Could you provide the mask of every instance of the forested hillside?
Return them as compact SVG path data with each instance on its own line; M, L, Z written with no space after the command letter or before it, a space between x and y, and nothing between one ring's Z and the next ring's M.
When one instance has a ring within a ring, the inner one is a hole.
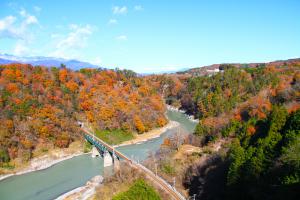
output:
M159 164L162 176L171 179L175 173L182 181L183 186L188 190L190 196L196 195L196 199L295 199L299 198L300 176L300 126L300 63L293 60L290 62L282 62L282 65L265 64L249 68L240 68L230 65L223 65L223 70L212 75L198 76L191 74L182 74L164 75L148 77L153 81L155 87L165 96L167 103L183 110L199 119L193 138L182 139L182 144L195 145L194 149L200 148L200 153L194 153L181 161L178 157L181 147L173 148L169 141L164 143L160 152L162 159ZM167 165L169 170L165 169ZM223 148L213 147L218 146Z
M272 65L259 66L254 68L237 68L228 64L223 71L211 76L172 75L164 75L149 77L155 86L165 97L167 103L184 110L188 114L193 115L200 121L195 134L202 135L220 135L221 128L228 124L233 120L241 121L246 120L247 122L250 118L265 119L272 109L272 105L284 105L289 112L299 109L299 101L300 95L299 91L300 77L300 63L296 63L292 62L285 65L276 67Z
M235 126L233 131L237 138L233 141L227 158L229 165L227 173L226 190L227 197L231 199L239 199L244 197L246 199L263 199L264 196L268 199L295 199L299 195L300 179L300 110L289 114L284 107L274 106L271 113L266 120L252 120L251 122L256 129L255 132L251 132L249 122Z
M249 68L241 68L230 65L223 65L220 72L203 76L188 74L173 74L140 76L129 70L82 69L78 71L72 71L63 66L59 68L34 67L30 65L14 64L0 66L0 159L1 167L12 167L9 161L18 159L23 162L31 159L36 151L46 151L52 148L64 148L74 141L83 141L77 122L82 121L94 128L98 136L110 143L116 143L132 138L132 132L141 134L156 127L160 127L166 124L164 98L167 103L182 110L200 120L192 136L178 135L165 140L154 162L158 162L158 171L165 178L171 180L175 174L180 182L182 191L186 189L190 196L197 194L197 199L281 199L285 197L292 199L299 195L300 174L299 114L300 102L300 63L293 61L277 65L267 64ZM197 151L180 161L186 147ZM209 148L216 143L220 152L211 153L215 148ZM135 187L119 196L135 193ZM217 182L218 192L211 191ZM181 144L186 144L185 148L181 148Z
M82 121L87 122L99 131L120 131L124 134L132 134L132 132L142 133L156 127L163 126L167 121L164 115L164 107L162 99L155 89L143 79L130 70L118 70L84 69L77 72L68 69L63 66L59 68L34 67L30 65L18 64L0 65L0 164L6 163L12 159L19 158L25 161L31 159L33 151L40 149L47 152L47 148L59 147L62 148L67 147L71 142L82 138L78 126L77 121Z

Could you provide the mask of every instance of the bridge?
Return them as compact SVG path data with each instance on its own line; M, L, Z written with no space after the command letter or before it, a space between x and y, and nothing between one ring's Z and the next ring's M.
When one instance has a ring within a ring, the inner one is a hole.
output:
M136 162L120 152L99 138L94 135L94 134L84 127L83 123L80 123L81 131L85 132L84 133L84 136L86 140L96 147L102 157L104 157L104 167L105 167L106 163L105 165L106 160L105 159L111 159L113 164L117 161L121 159L125 160L130 166L141 171L152 181L157 185L160 187L172 197L172 199L181 200L185 200L185 197L181 194L175 189L175 186L173 187L166 181L141 164Z

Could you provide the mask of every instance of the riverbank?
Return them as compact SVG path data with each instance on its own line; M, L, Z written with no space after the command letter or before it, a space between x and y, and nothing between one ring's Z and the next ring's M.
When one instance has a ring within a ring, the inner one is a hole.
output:
M99 184L99 181L95 181L94 178L98 177L97 176L95 177L89 181L87 183L85 186L79 187L64 194L58 197L56 200L72 200L76 199L85 200L90 198L95 194L95 190L97 186L101 185L102 181ZM176 128L180 125L178 122L174 121L169 121L169 123L163 127L154 129L145 133L138 135L133 139L114 146L114 147L125 146L141 143L145 142L152 139L159 137L165 132L170 129Z
M47 154L31 159L25 166L17 168L11 171L7 171L7 174L0 175L0 181L15 175L20 175L32 172L46 169L58 163L84 154L89 154L87 153L83 153L83 145L78 142L73 143L75 144L71 144L69 148L65 149L56 149L50 150ZM179 126L179 122L171 121L163 127L155 129L140 135L136 135L134 139L127 141L115 146L116 147L121 146L125 146L145 142L148 140L159 137L166 131L175 127Z
M161 134L162 134L168 130L171 129L175 128L179 126L179 123L175 121L168 121L170 122L166 125L160 128L157 128L142 134L137 134L134 139L122 142L121 144L113 146L116 147L131 145L141 143L161 136Z
M93 196L95 193L95 191L96 187L100 186L103 181L103 177L99 175L98 175L89 180L84 186L76 188L62 195L55 199L56 200L73 200L75 199L86 200Z
M13 180L1 181L0 184L0 190L1 196L5 199L23 199L25 194L27 199L37 200L42 199L54 199L63 194L75 188L79 191L79 187L84 186L91 177L101 174L103 167L103 159L92 159L88 154L83 156L77 156L76 158L61 162L60 164L43 170L42 173L29 173L25 176L15 176ZM151 140L151 143L146 142L139 145L135 145L122 147L122 151L129 155L140 157L146 157L142 155L148 155L148 152L156 152L163 141L162 136ZM168 118L180 123L180 127L185 123L184 127L193 124L185 116L178 112L170 111L166 113ZM176 133L175 129L168 130L168 134ZM50 152L50 148L45 154ZM31 184L33 180L35 184ZM93 190L89 190L91 194ZM88 169L90 170L83 170Z
M175 111L182 113L190 120L193 122L198 123L199 123L199 120L194 117L196 116L192 115L189 115L185 113L185 111L175 107L168 105L166 105L168 110Z
M84 153L83 152L83 147L77 142L78 143L71 144L69 148L63 149L55 149L51 150L46 154L42 156L34 158L25 166L21 168L14 169L11 173L0 175L0 181L1 181L12 176L25 174L31 172L42 170L43 170L52 166L58 163L75 157L81 155L86 154Z

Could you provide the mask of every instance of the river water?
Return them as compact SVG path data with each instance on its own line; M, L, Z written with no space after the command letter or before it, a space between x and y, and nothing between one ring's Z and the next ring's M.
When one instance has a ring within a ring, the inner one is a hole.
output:
M78 156L68 160L63 161L51 167L44 170L29 173L22 175L13 176L2 181L0 181L0 200L42 200L53 199L75 188L85 185L86 182L94 176L103 174L103 159L98 157L93 159L89 154L84 155ZM147 158L148 154L159 149L160 146L165 138L175 133L179 130L190 133L194 130L196 123L189 120L187 118L184 114L174 111L167 111L167 115L169 119L180 123L179 127L168 130L159 137L155 138L143 143L119 147L117 149L128 156L141 161Z

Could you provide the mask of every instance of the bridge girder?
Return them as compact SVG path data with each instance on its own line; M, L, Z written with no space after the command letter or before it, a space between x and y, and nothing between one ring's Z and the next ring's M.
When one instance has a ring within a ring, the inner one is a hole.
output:
M90 143L95 146L101 155L103 158L103 156L105 152L109 152L112 157L115 156L119 161L120 159L120 158L110 150L106 148L106 147L89 135L85 134L84 135L85 139Z

